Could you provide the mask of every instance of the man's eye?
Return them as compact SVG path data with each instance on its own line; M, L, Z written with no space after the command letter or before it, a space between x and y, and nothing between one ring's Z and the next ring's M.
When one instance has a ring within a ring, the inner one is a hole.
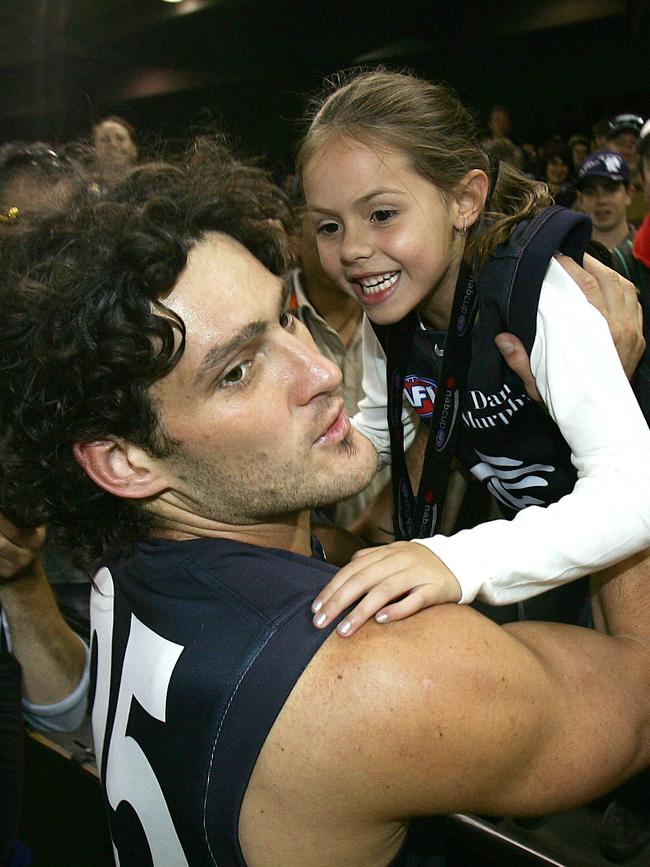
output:
M396 213L396 211L391 209L380 209L373 212L371 216L371 221L379 223L383 223L389 221Z
M281 327L287 330L292 330L296 320L294 315L289 311L284 311L280 313L279 319L279 323Z
M243 382L247 375L252 362L245 362L235 366L226 372L219 381L219 387L225 387L237 385Z

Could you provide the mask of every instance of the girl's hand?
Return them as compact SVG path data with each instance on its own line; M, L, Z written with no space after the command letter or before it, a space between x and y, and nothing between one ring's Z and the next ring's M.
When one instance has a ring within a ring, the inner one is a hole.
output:
M461 589L454 575L436 555L418 542L400 541L382 547L362 549L355 554L349 564L340 570L319 594L312 605L314 626L322 628L356 600L364 597L336 628L340 636L350 636L372 616L379 623L403 619L428 606L449 602L458 602L461 597Z

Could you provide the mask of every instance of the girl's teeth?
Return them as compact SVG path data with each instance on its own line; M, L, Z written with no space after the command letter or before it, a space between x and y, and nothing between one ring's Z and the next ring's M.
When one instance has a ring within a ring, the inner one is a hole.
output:
M376 294L389 288L396 282L400 272L396 271L385 275L369 278L359 281L359 282L365 295Z

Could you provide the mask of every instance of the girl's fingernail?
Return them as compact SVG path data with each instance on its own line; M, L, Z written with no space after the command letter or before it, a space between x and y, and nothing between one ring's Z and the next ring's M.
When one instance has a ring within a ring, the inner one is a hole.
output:
M375 617L376 622L381 623L387 622L388 620L388 614L385 612L384 612L377 614Z
M321 609L323 604L321 600L318 600L314 601L311 607L312 613L316 613Z
M342 635L347 635L351 628L351 623L348 621L344 621L338 626L337 631Z
M497 346L501 353L509 353L513 351L515 347L514 342L509 338L504 337L500 337L498 341L496 341Z
M313 622L316 627L320 627L323 626L327 618L327 614L323 612L323 613L319 615L313 619Z

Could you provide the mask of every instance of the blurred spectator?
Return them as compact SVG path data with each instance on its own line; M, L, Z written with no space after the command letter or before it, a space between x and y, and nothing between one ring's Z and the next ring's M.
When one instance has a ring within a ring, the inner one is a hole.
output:
M590 147L588 139L584 136L580 134L570 136L568 143L572 156L574 172L577 173L580 166L590 153Z
M644 325L644 334L648 347L650 347L650 213L649 211L634 236L626 239L612 251L612 266L634 283L637 289L643 311ZM639 168L647 201L650 206L650 120L644 125L637 147L639 158ZM635 376L644 376L650 381L650 349L647 349Z
M619 114L610 121L609 128L607 135L609 149L621 154L626 161L631 172L636 169L638 161L636 147L640 132L643 126L643 120L640 116L633 114Z
M120 179L124 172L134 165L138 157L138 152L135 140L135 130L127 121L117 116L111 115L94 125L92 131L95 164L99 174L103 179L110 182Z
M643 189L643 184L639 170L637 148L637 144L643 124L643 118L634 114L619 114L610 121L607 135L608 139L608 149L621 154L626 161L630 170L630 180L632 200L628 209L628 219L633 225L638 226L646 213L647 206Z
M42 528L22 530L12 524L0 512L0 805L0 863L4 864L13 847L19 818L22 788L22 712L33 727L45 730L71 730L77 728L84 716L89 679L89 649L64 621L52 593L40 559L40 550L45 535Z
M545 148L543 157L542 178L547 185L556 204L571 208L576 198L573 171L573 163L570 151L565 147L550 146Z
M491 110L488 122L488 126L490 134L483 142L485 148L499 158L507 161L523 171L524 159L521 149L510 140L511 126L510 112L504 105L495 105Z
M0 147L0 231L18 228L32 217L47 215L55 212L65 205L73 190L73 165L47 144L40 142L29 143L13 142Z
M522 151L513 142L508 139L493 139L487 140L483 143L485 148L494 158L512 165L519 170L523 170L524 162Z
M650 841L650 770L646 770L617 789L602 818L599 835L599 845L602 854L611 861L622 862L631 858L642 850ZM650 383L650 212L645 217L634 238L627 238L622 245L612 250L612 265L636 285L644 316L644 334L646 341L646 351L635 373L635 378ZM638 166L646 200L650 205L650 119L642 128L637 144ZM647 387L637 389L642 409L647 412L650 407L644 407L641 395L650 393Z
M610 130L610 122L608 118L603 118L593 124L592 128L591 145L590 152L595 152L608 149L609 145L608 138L608 134Z
M89 674L89 653L84 644L65 622L53 595L41 559L40 550L45 534L43 529L20 529L0 513L0 805L0 864L4 864L13 847L20 812L22 783L22 716L34 727L45 730L75 729L85 714ZM20 257L21 247L16 237L37 218L51 216L66 206L78 176L78 168L45 143L14 142L0 147L0 253L4 274L10 259L14 264Z
M634 238L635 229L628 223L627 210L631 200L629 181L630 175L628 165L620 154L610 151L602 151L589 155L579 168L577 184L578 197L581 208L591 219L593 224L592 239L601 243L609 250Z
M523 172L532 179L535 179L539 177L539 154L536 145L531 141L524 141L521 146L524 160Z

